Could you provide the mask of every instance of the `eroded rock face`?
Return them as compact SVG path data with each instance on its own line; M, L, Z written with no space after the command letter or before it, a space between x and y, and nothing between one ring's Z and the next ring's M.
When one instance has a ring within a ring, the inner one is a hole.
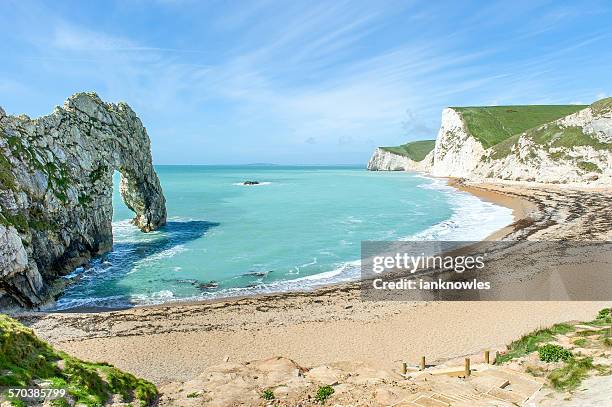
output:
M612 181L612 150L609 143L612 138L612 110L606 109L598 112L591 106L577 112L529 130L521 134L505 155L496 153L496 146L485 150L479 142L467 132L466 137L458 138L456 133L445 130L445 118L443 114L442 126L436 145L436 158L432 173L437 176L461 177L476 181L487 180L496 180L561 184L584 186L610 185ZM563 132L574 134L578 141L572 146L555 146L554 139L562 137ZM439 159L443 151L438 145L454 145L443 159ZM537 141L538 135L548 134L552 140L546 143Z
M109 251L112 246L112 176L115 169L122 174L121 194L127 206L135 212L134 224L146 233L166 224L165 201L159 181L152 164L149 138L140 120L128 105L105 103L94 93L80 93L72 96L60 107L56 107L52 113L37 119L31 119L24 115L8 116L0 108L0 307L20 306L25 307L37 307L48 301L55 291L50 288L55 280L87 262L91 257Z
M433 150L421 161L414 161L407 157L389 152L380 148L377 148L368 162L367 169L371 171L409 171L426 172L430 171L433 163Z
M377 148L368 165L368 170L397 170L429 172L432 176L462 178L474 181L497 182L501 181L563 184L577 186L609 186L612 182L612 97L597 102L572 114L527 130L491 147L487 148L470 132L461 111L454 108L443 109L440 128L433 151L421 163L416 163L405 157Z

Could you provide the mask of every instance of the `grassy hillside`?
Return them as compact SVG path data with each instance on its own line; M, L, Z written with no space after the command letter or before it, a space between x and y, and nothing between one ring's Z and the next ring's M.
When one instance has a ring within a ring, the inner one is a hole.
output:
M423 160L427 154L433 150L435 145L435 140L424 140L420 141L416 141L404 144L399 146L393 147L379 147L382 149L398 155L406 156L412 160L418 162Z
M519 134L527 130L576 112L587 107L583 105L534 105L530 106L502 106L480 107L452 107L456 111L460 112L470 133L483 144L485 148L491 147L514 135Z
M602 99L595 102L591 105L593 112L596 116L612 112L612 97Z
M55 351L50 345L36 337L32 331L4 314L0 314L0 387L7 386L20 387L37 385L41 387L60 388L66 389L68 393L66 397L54 400L51 405L65 407L77 404L89 406L101 406L114 395L120 395L123 400L135 406L142 405L147 406L152 404L157 397L157 388L151 383L104 363L93 363L81 361L62 352ZM12 399L11 404L18 407L26 405L20 400ZM0 394L0 405L3 398L8 399L6 395Z
M502 158L510 154L512 148L518 141L522 134L526 134L526 136L547 150L560 147L570 148L582 146L589 146L597 150L612 150L612 144L599 141L596 137L586 133L579 127L570 127L562 128L555 124L550 123L548 124L535 126L531 128L507 138L493 146L493 153L492 158L497 159ZM590 106L596 116L612 112L612 98L607 98L595 102ZM563 154L553 152L552 157L562 158Z

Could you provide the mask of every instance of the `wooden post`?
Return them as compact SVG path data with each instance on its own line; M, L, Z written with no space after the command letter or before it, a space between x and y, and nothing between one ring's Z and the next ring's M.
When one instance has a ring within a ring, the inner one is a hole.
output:
M466 377L470 376L471 372L470 365L470 358L465 358L465 377Z
M423 356L421 357L420 366L420 370L424 370L426 366L426 361L425 356Z
M401 374L402 373L404 376L407 372L407 364L406 362L402 362Z
M484 358L485 364L490 364L490 354L489 350L486 350L484 353Z

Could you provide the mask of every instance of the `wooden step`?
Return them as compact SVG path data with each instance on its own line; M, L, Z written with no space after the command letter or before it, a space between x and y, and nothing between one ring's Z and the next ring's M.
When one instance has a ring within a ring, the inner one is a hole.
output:
M492 388L487 394L491 395L497 398L517 404L522 405L528 398L523 394L499 388Z
M434 399L430 397L426 396L421 396L421 397L415 400L414 399L414 403L420 406L425 407L450 407L451 405L449 403Z
M402 401L398 403L393 405L393 407L423 407L410 401Z

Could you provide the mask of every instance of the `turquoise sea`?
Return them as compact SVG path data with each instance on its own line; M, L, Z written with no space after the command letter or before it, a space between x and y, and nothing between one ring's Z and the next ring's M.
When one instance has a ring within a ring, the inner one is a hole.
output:
M360 167L340 166L248 166L160 166L156 168L167 200L168 224L160 230L145 235L129 223L133 215L121 201L118 190L119 178L115 178L114 215L113 227L114 243L113 251L96 260L90 268L80 268L67 277L76 281L57 302L58 309L87 306L115 307L294 290L308 290L320 285L358 279L359 273L360 241L365 240L478 240L512 221L511 211L483 201L447 186L443 181L412 174L395 172L369 172ZM247 186L240 184L246 180L258 180L261 185Z

